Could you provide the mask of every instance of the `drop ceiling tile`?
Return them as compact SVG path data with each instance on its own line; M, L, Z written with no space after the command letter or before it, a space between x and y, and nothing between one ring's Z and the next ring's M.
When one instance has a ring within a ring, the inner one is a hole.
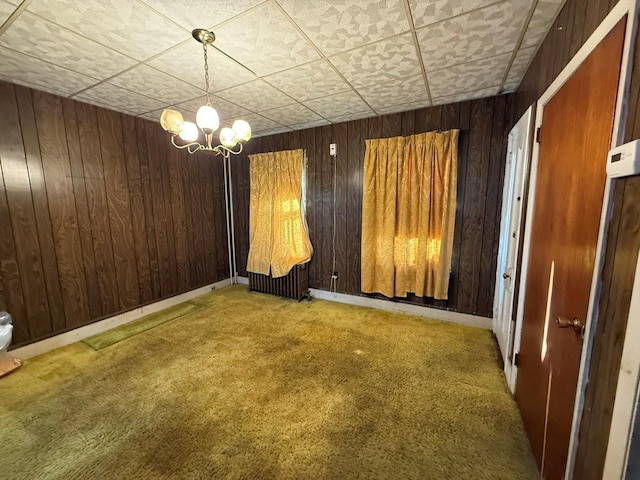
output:
M2 25L11 14L12 14L16 7L4 1L0 1L0 25Z
M531 47L520 48L509 71L507 78L506 83L519 83L526 71L537 50L536 46Z
M523 38L522 47L527 47L539 45L556 18L565 0L538 0L536 8Z
M505 84L502 88L500 93L512 93L516 91L519 85L519 83L512 83L508 84Z
M433 105L436 106L437 105L450 104L481 98L493 96L497 95L499 88L497 87L493 87L474 91L462 93L433 99Z
M295 103L291 105L270 110L259 112L264 116L283 125L291 125L305 122L321 120L320 116L308 108L303 105Z
M410 28L403 2L398 0L353 0L345 2L318 0L280 0L279 2L284 9L303 30L320 50L327 55L334 54L394 35L408 31Z
M380 115L395 113L414 110L431 106L431 102L427 100L422 100L424 101L413 102L397 105L386 107L376 109L376 112Z
M267 82L299 101L303 101L326 96L350 90L349 86L335 71L326 60L323 59L264 77Z
M251 8L265 0L217 0L214 7L211 2L207 0L184 0L180 1L179 6L174 2L168 2L165 0L141 0L145 3L191 32L194 28L210 28L227 20Z
M305 105L320 115L326 118L342 116L356 112L370 111L369 107L354 91L350 91L304 102Z
M161 114L164 109L159 109L154 111L139 115L138 116L147 120L153 121L154 122L159 123Z
M263 130L256 132L255 136L258 137L272 135L288 132L293 130L292 129L287 127L280 127L276 128Z
M149 65L200 88L204 88L204 65L202 45L193 39L149 61ZM253 73L213 48L208 48L208 60L210 71L210 87L212 92L232 87L256 79Z
M330 124L329 120L321 119L319 120L318 120L291 125L290 126L291 129L296 130L302 130L306 129L313 128Z
M140 60L153 56L180 42L190 38L190 33L156 12L141 2L129 0L85 0L81 2L64 0L37 0L29 4L28 10L62 26L80 33L120 52Z
M396 79L421 74L421 68L411 32L368 45L331 57L331 61L345 78L356 88L371 85L382 83Z
M350 113L350 114L343 115L329 118L332 124L346 122L360 119L372 117L377 116L374 112L370 110L366 110L366 111Z
M225 100L214 95L211 95L211 103L218 113L220 118L230 118L249 114L250 112L246 109ZM206 96L202 96L195 99L175 105L175 109L179 111L185 115L187 111L195 118L198 109L206 103Z
M312 46L275 4L267 2L260 6L228 22L216 29L216 46L224 52L260 76L266 75L319 58L318 54Z
M284 94L262 80L258 80L228 89L217 93L217 96L255 112L266 110L295 103L293 99Z
M28 12L23 11L0 38L0 44L9 48L98 79L105 79L137 63L130 58L50 22Z
M109 80L108 83L119 86L140 94L160 100L167 104L171 104L192 99L203 94L202 90L146 65L139 65L128 71Z
M165 103L107 83L103 83L74 96L74 98L98 105L108 106L119 110L121 109L138 114L148 112L163 107Z
M68 96L95 84L98 80L29 56L0 46L0 78L6 81L16 83L63 96Z
M428 101L428 95L422 74L407 78L394 80L381 84L359 88L358 91L370 106L375 110L382 109L389 106L418 101Z
M498 56L454 66L428 74L428 79L432 97L435 98L457 94L463 92L482 89L501 85L511 54L506 54Z
M417 28L451 18L491 4L496 3L496 0L411 0L409 1L415 27Z
M235 117L224 122L225 125L232 125L236 119L241 118L249 123L253 132L257 132L272 129L280 128L284 127L284 126L272 120L266 118L261 115L255 114L250 114L245 116L239 117Z
M528 10L530 0L511 0L465 14L418 30L417 34L427 73L431 71L512 51L520 35Z

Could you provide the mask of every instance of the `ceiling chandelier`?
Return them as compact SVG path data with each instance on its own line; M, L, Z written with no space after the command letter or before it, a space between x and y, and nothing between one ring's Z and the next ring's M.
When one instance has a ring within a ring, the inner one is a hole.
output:
M236 120L231 128L227 127L221 129L218 136L220 144L214 146L213 139L214 132L219 128L220 122L218 113L211 105L209 86L209 76L207 56L207 46L215 42L215 36L213 32L203 29L196 29L192 31L193 37L203 45L204 57L206 104L200 107L196 116L196 123L185 121L181 113L175 110L165 109L162 113L160 121L162 128L171 134L171 141L174 146L180 149L186 149L191 154L201 151L208 152L228 158L232 154L239 154L242 150L243 146L251 137L251 129L249 123L243 120ZM176 137L179 137L182 142L176 144Z

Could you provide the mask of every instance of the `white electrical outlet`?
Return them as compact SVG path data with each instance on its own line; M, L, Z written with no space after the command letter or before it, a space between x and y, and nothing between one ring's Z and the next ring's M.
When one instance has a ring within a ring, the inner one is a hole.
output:
M330 155L333 156L337 155L337 144L335 143L331 143L330 146Z

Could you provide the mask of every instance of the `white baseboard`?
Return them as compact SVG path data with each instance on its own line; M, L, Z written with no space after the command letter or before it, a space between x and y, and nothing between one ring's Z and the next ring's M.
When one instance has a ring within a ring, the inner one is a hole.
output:
M11 355L17 358L27 359L67 345L81 341L89 337L120 326L148 315L165 309L205 294L211 291L232 285L229 278L221 281L140 307L70 331L10 351Z
M492 319L478 316L418 305L373 298L362 296L332 292L318 289L310 289L312 297L324 300L378 309L387 311L407 314L480 328L490 330L492 329ZM239 284L248 285L248 277L237 277Z

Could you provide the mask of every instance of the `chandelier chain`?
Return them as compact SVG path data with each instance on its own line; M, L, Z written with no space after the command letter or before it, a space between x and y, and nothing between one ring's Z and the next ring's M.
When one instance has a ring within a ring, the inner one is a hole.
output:
M203 42L204 58L205 83L206 101L206 105L211 106L209 88L210 88L209 71L208 67L207 44Z

